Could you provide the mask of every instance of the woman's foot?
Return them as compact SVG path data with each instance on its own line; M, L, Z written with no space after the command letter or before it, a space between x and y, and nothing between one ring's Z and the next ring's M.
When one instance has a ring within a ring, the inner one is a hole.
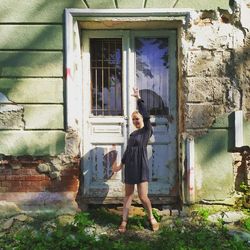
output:
M159 230L159 224L154 217L151 217L149 220L149 221L151 225L152 230L155 231Z
M119 232L121 233L125 233L126 231L127 221L123 220L120 225L118 229Z

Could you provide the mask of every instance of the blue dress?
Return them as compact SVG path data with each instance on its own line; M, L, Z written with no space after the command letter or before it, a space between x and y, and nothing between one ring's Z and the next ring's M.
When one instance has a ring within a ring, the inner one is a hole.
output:
M144 127L135 131L131 133L127 143L127 147L123 155L122 159L122 163L125 164L125 184L137 184L145 181L149 181L149 165L147 153L147 145L149 140L152 135L152 127L150 121L150 117L145 107L144 103L142 99L137 100L138 109L140 113L143 117Z

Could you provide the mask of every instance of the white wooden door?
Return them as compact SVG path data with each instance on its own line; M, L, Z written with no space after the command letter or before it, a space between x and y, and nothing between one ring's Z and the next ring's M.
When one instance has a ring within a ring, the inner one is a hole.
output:
M114 161L120 163L122 152L125 150L127 138L127 100L126 93L127 79L126 75L127 69L126 64L127 50L126 45L127 31L83 31L82 39L83 43L83 101L84 105L83 110L83 173L84 179L83 190L84 198L90 202L96 203L103 202L115 202L117 198L122 198L123 194L122 175L122 171L112 175L112 165Z
M135 100L130 96L133 87L139 87L143 98L151 116L154 132L148 147L148 153L150 165L150 179L149 192L156 203L167 203L178 196L177 164L177 144L176 73L176 35L175 31L160 30L156 31L141 31L115 30L111 31L101 30L82 32L83 70L83 98L84 102L83 111L83 173L84 177L83 192L84 198L90 202L115 202L123 198L123 171L111 176L111 167L114 160L119 163L126 146L128 136L134 129L131 122L130 115L136 108Z

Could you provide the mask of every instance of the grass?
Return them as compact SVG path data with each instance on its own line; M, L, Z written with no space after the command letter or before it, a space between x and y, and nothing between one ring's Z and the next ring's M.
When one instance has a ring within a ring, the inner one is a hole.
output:
M129 221L128 233L121 235L117 233L116 229L120 222L120 216L109 212L107 209L101 208L89 210L89 213L78 213L74 218L73 223L62 226L56 223L55 227L42 227L38 231L38 227L42 222L42 218L38 218L38 223L32 222L25 228L20 231L20 225L18 226L19 230L11 230L0 238L0 250L11 250L9 249L23 250L31 249L36 250L88 250L107 249L132 250L136 249L141 250L150 250L154 249L161 250L166 249L175 250L223 250L234 249L241 250L250 249L247 244L227 234L227 231L223 228L209 225L200 221L193 223L184 222L179 218L174 219L171 224L163 226L157 233L150 232L146 218L141 216L133 216ZM108 227L110 231L105 234L97 234L94 229L95 225L102 227ZM207 211L200 211L200 215L206 219L207 215ZM248 228L249 221L247 220L245 224ZM159 215L158 220L162 219Z

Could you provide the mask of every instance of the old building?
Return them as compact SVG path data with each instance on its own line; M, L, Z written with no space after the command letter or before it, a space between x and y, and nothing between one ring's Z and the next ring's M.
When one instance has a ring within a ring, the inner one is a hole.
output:
M154 130L148 149L150 164L150 195L154 204L184 205L202 201L228 204L232 204L241 181L250 184L248 160L250 133L250 57L250 1L237 0L201 1L173 0L169 1L155 0L51 0L1 0L0 17L0 172L0 198L2 206L13 206L25 210L35 207L73 209L91 203L120 203L123 195L123 173L111 174L112 161L120 161L129 134L133 129L129 116L136 107L130 94L133 87L139 87L151 115L151 120Z

